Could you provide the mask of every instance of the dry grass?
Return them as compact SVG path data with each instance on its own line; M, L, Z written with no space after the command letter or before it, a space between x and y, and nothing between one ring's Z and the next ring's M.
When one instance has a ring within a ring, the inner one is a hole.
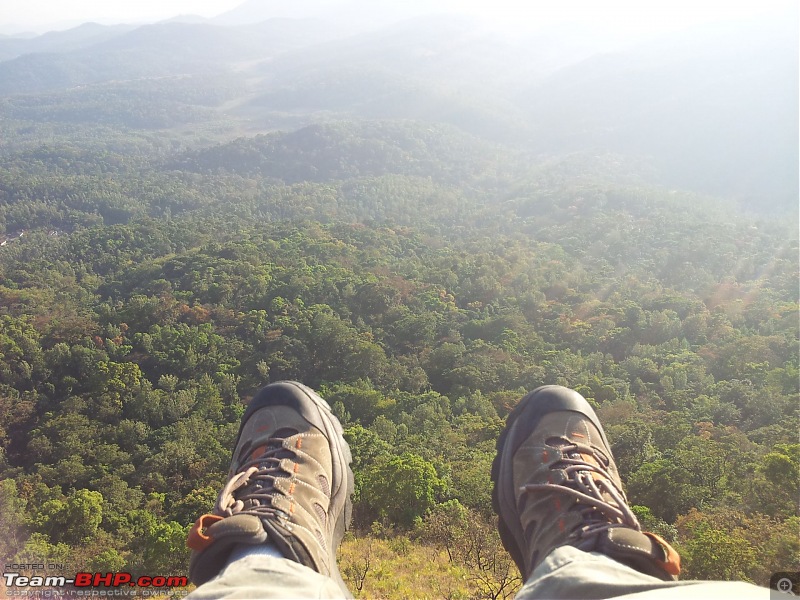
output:
M370 537L345 539L339 549L339 566L345 581L353 594L360 599L443 599L450 600L479 598L483 596L478 584L467 570L449 561L446 552L411 541L404 537L381 539Z

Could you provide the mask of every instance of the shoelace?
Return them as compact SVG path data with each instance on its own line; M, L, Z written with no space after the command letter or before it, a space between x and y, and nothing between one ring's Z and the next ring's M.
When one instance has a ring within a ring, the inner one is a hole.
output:
M272 506L272 498L276 491L273 483L284 471L280 465L281 459L292 453L283 444L284 440L279 438L271 438L266 444L268 448L263 454L244 463L240 468L243 469L228 481L219 494L214 513L224 516L231 516L238 513L251 514L261 517L275 514L280 512ZM236 492L251 485L253 489L237 497ZM250 507L245 508L246 501L253 501Z
M568 465L561 469L566 475L566 480L559 483L527 484L520 489L525 493L536 491L561 492L577 500L587 506L580 511L586 524L579 530L582 538L619 526L629 527L641 532L641 526L616 487L608 470L598 465L589 462L583 458L582 454L591 454L599 464L607 463L607 459L589 446L571 443L560 447L563 457L554 464ZM616 506L603 497L604 492L612 498ZM591 474L598 473L600 478L596 480Z

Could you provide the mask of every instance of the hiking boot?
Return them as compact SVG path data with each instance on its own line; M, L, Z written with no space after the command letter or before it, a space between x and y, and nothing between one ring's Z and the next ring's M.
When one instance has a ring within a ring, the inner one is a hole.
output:
M220 493L212 513L200 517L190 531L186 544L192 549L189 572L191 581L200 585L219 575L235 545L272 543L286 557L334 579L346 593L346 587L336 565L336 550L350 522L352 510L350 497L354 483L350 467L351 455L349 447L342 436L342 427L325 401L312 390L296 382L279 382L262 388L250 403L242 419L229 473L229 480Z
M642 532L638 520L629 508L606 436L593 409L579 393L561 386L542 386L524 397L508 417L506 426L497 443L498 452L492 466L493 506L499 517L498 528L502 542L526 579L551 551L561 546L570 545L588 552L600 552L639 571L666 581L677 579L680 568L678 554L656 534Z

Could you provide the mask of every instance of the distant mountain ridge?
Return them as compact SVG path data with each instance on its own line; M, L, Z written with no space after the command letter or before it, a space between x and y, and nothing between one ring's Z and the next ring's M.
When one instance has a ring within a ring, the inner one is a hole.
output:
M65 87L141 77L156 77L189 73L204 73L210 69L228 67L242 61L264 60L276 54L326 38L325 26L318 22L287 23L283 21L269 21L257 25L237 27L225 27L204 23L190 23L174 22L123 29L98 41L71 51L43 53L30 53L0 63L0 95L47 91Z
M55 31L31 38L24 38L5 36L0 36L0 61L9 60L26 54L47 52L60 53L76 50L97 44L133 30L137 26L129 25L118 25L108 26L95 23L84 23L83 25L64 31Z
M462 183L480 177L485 169L497 169L498 152L492 145L452 127L400 121L364 121L309 126L291 133L279 133L239 139L229 143L190 153L170 166L182 170L201 172L220 170L251 176L255 174L292 184L306 181L323 182L389 174L416 176L432 176L436 181Z
M437 15L406 20L372 30L342 24L347 13L325 16L334 3L322 0L308 5L249 2L215 20L194 23L179 19L142 27L88 25L27 40L0 38L0 59L0 97L35 96L13 102L17 114L36 112L24 108L44 105L63 122L71 113L82 123L87 117L79 105L82 86L93 85L91 101L137 113L123 84L164 78L164 83L148 88L147 111L158 110L158 97L164 97L167 114L156 120L134 116L121 122L160 126L214 123L221 131L256 132L293 129L344 120L410 120L458 127L464 132L537 155L561 155L575 152L614 153L650 162L658 184L725 196L759 210L796 211L798 193L798 32L788 23L761 22L727 27L701 27L627 50L585 57L586 48L568 37L536 37L523 42L491 34L475 19ZM186 87L185 77L202 78L201 111L179 100ZM58 109L57 93L69 93L70 111ZM300 18L317 10L318 18ZM172 90L168 81L182 82Z
M276 18L302 19L321 18L332 23L341 28L354 32L366 26L382 26L420 14L435 12L435 3L421 0L407 0L401 3L378 3L368 0L305 0L301 2L285 2L281 0L248 0L237 7L213 19L214 23L222 25L244 25L257 23Z

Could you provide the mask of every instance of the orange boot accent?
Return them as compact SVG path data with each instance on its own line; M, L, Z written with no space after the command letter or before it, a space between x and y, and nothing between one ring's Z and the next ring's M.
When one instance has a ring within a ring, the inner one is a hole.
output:
M198 518L192 527L187 537L187 546L191 549L199 552L204 550L212 543L213 539L205 535L204 531L212 524L223 519L220 515L205 514Z
M667 559L665 562L656 560L655 562L667 573L676 577L680 574L681 570L680 561L680 555L673 549L671 545L658 535L650 532L641 532L655 541L664 549Z

